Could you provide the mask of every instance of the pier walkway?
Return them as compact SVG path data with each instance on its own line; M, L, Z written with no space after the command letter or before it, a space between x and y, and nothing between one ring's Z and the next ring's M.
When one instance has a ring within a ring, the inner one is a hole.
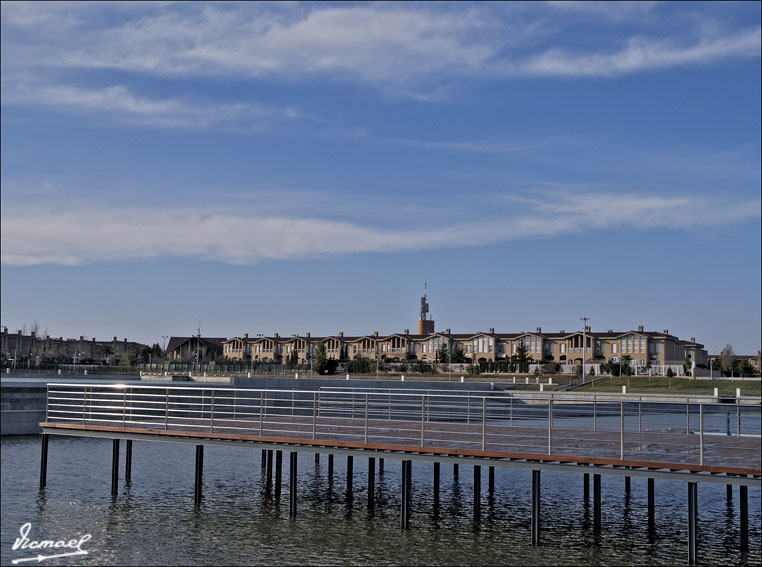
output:
M748 546L748 519L744 514L748 488L762 486L761 416L759 399L743 403L687 402L611 399L597 400L575 395L519 398L508 392L426 392L271 389L177 386L48 384L40 486L46 485L48 439L51 434L114 438L112 491L117 491L119 439L127 440L126 475L130 475L132 441L158 441L196 444L196 503L200 502L203 448L206 444L257 447L263 450L263 467L272 468L272 452L276 452L276 476L279 490L283 450L291 452L291 512L296 515L295 466L298 452L327 453L331 465L334 454L347 455L349 470L353 456L368 457L373 472L376 459L391 458L403 461L401 527L408 527L411 460L432 461L437 492L440 462L474 466L474 517L478 521L482 465L489 467L490 490L494 481L494 467L524 468L533 472L532 544L539 544L540 471L549 470L581 473L594 478L596 530L600 529L600 474L624 476L627 488L631 476L649 479L649 518L653 511L653 480L658 479L685 480L688 484L689 563L696 560L695 526L697 510L696 485L708 482L739 486L741 500L742 546Z

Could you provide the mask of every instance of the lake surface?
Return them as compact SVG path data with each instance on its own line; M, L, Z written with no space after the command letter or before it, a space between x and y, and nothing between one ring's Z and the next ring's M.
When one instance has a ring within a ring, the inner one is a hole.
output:
M242 564L328 564L558 565L687 564L687 486L681 481L656 481L656 522L653 531L648 528L646 479L632 478L630 495L625 495L623 478L602 476L602 535L592 534L592 500L584 503L582 474L542 472L542 546L531 548L531 473L496 467L494 495L487 493L487 467L482 467L482 521L473 523L473 468L461 465L456 479L451 465L442 464L439 508L434 507L431 465L413 461L413 491L410 530L399 529L400 461L386 457L383 474L377 474L375 511L368 511L366 489L367 459L354 457L353 498L346 498L346 458L336 456L332 483L328 478L326 454L317 466L311 453L299 453L298 516L292 519L288 514L288 455L284 454L282 501L276 502L261 469L261 451L248 448L205 446L203 505L194 510L193 497L195 450L191 444L133 442L132 483L124 483L124 441L122 447L119 496L110 497L111 440L50 436L47 489L39 491L40 436L2 437L1 484L2 565L37 553L11 549L23 523L32 522L29 539L68 540L89 533L93 538L83 545L89 555L45 561L41 564L167 565ZM749 489L749 554L739 552L740 533L738 487L729 503L724 485L699 484L698 555L701 564L758 565L762 559L762 515L759 489Z

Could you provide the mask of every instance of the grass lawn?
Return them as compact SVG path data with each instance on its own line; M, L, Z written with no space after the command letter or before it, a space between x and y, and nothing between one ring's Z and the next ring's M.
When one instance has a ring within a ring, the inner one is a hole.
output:
M742 395L759 397L762 393L762 384L761 380L749 381L711 380L695 380L687 378L677 378L633 376L629 377L606 377L576 389L574 391L622 392L622 385L627 386L628 393L665 393L713 395L714 388L719 388L720 396L734 396L737 388L741 388Z

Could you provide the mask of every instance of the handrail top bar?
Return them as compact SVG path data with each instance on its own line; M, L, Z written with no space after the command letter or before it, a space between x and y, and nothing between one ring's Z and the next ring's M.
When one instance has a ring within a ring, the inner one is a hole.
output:
M156 390L224 392L264 392L300 394L336 394L340 395L361 394L372 396L391 396L399 398L405 397L418 399L423 396L443 398L448 397L456 398L491 399L499 397L502 401L506 400L504 396L498 396L490 392L482 392L466 391L468 395L448 394L440 394L389 392L364 392L338 391L317 389L271 388L244 388L238 387L153 385L135 385L127 383L109 384L51 383L47 383L47 391L52 387L87 388L108 388L116 391L139 390ZM530 397L531 401L546 402L553 401L615 403L635 403L697 405L716 405L724 407L729 407L725 402L688 401L689 396L685 396L686 401L676 401L625 399L617 398L617 396L634 396L638 394L601 393L597 395L612 396L612 398L592 400L588 398L567 398L559 399L544 392L537 392L544 395ZM762 399L744 395L743 400L750 403L744 405L752 407L758 404ZM732 396L725 397L736 399Z

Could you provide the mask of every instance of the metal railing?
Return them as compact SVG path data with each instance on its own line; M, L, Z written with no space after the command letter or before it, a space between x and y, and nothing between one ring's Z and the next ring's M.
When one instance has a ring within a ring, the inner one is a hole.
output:
M200 432L205 435L226 434L322 441L349 441L358 443L519 453L531 455L557 455L690 464L709 464L739 467L759 466L762 450L759 442L761 430L760 405L704 402L640 401L575 397L517 397L505 392L427 392L267 389L179 386L48 384L46 421L55 423L151 430Z

